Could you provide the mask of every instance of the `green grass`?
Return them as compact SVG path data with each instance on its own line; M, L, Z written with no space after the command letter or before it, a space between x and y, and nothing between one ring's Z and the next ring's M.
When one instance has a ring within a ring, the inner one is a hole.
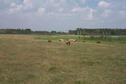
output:
M105 37L107 38L105 41L104 37L103 37L99 35L94 35L92 39L92 36L88 35L82 36L84 35L37 35L39 36L35 37L35 39L42 40L49 40L58 41L60 39L68 40L69 39L76 39L79 41L77 42L82 42L83 40L89 43L95 43L100 40L102 43L107 44L122 45L126 45L126 36L109 36Z
M70 36L53 36L31 35L0 35L0 84L125 84L126 82L126 46L120 43L118 45L111 42L107 43L104 42L100 44L96 44L96 42L94 41L87 41L86 43L80 42L71 43L73 44L70 46L66 46L64 42L59 42L56 40L61 39L68 39L72 38L73 39L79 37L74 35ZM52 43L48 43L47 39L54 40Z
M46 36L39 35L41 36L36 37L36 39L49 40L53 40L66 39L64 40L71 39L78 39L78 38L83 36L79 35L44 35Z

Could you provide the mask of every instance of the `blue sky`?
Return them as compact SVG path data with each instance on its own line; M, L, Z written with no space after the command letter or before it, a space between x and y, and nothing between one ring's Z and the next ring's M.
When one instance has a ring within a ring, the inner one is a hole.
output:
M0 28L30 28L33 30L49 30L66 31L70 29L74 29L79 27L86 28L126 28L126 0L0 0Z

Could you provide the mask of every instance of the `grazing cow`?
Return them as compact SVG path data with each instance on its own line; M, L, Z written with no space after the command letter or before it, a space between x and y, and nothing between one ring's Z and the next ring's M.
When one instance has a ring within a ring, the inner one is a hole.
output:
M68 40L66 40L65 44L66 42L66 45L70 46L71 42Z
M99 44L102 42L100 41L95 42Z
M49 40L47 41L50 43L53 41Z
M64 40L63 39L59 39L59 42L64 42Z
M73 39L72 43L73 42L76 42L77 40L78 39Z
M78 41L76 40L78 39L69 39L69 41L74 42Z
M75 39L70 39L68 40L72 42L74 40Z

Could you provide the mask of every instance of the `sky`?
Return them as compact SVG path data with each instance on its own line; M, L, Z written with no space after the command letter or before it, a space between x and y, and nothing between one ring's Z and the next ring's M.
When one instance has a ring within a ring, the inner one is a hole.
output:
M41 30L48 31L52 30L61 31L67 31L71 29L82 28L126 28L126 0L0 0L0 28L29 28L33 30Z

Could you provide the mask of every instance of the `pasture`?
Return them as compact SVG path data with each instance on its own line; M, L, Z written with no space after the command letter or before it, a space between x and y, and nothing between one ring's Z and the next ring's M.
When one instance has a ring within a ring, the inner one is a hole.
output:
M116 43L103 41L102 43L98 44L94 41L88 40L85 42L80 41L73 43L71 43L71 46L67 46L64 42L59 42L56 40L61 39L76 39L79 37L77 36L71 35L61 36L57 36L35 35L0 35L0 84L125 84L126 82L126 45L125 43L115 42ZM46 40L52 40L51 44Z

